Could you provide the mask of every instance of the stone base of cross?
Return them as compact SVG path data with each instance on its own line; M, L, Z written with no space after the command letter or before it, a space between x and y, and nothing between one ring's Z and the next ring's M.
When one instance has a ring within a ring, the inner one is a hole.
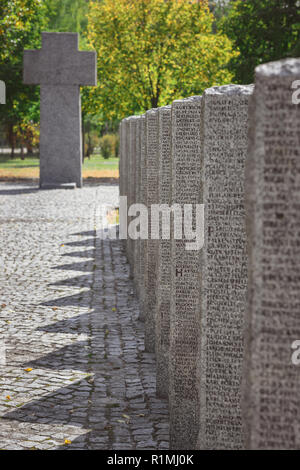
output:
M38 50L24 50L24 83L30 85L41 85L40 95L41 99L40 112L40 187L47 189L58 187L65 188L76 187L82 187L82 143L80 86L97 86L96 55L95 51L78 51L79 35L76 33L44 33L42 35L42 48Z

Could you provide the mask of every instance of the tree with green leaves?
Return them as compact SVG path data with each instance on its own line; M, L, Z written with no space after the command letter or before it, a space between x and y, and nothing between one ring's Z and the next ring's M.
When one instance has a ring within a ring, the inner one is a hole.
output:
M89 110L100 113L103 120L120 119L127 115L144 111L150 108L165 105L175 99L202 93L204 89L214 85L222 85L231 81L232 75L227 69L227 62L237 55L233 50L231 42L223 33L214 34L212 30L214 19L209 10L207 1L166 0L104 0L100 2L90 1L88 32L88 42L97 52L99 85L97 89L90 91L90 100L87 104Z
M43 0L47 8L47 15L49 19L48 27L48 31L63 32L75 32L82 33L86 31L88 21L87 17L89 5L89 0Z
M0 107L0 121L5 127L11 146L13 155L14 145L15 141L16 129L22 132L22 128L21 124L27 123L27 124L39 122L39 93L37 89L23 85L22 72L23 74L23 50L26 48L35 48L40 47L40 43L41 31L45 29L47 22L46 9L44 4L39 0L1 0L0 13L0 80L4 81L6 85L6 105Z
M232 58L230 64L230 69L234 74L236 82L243 84L253 83L254 77L254 69L259 64L277 60L288 57L300 55L300 12L298 0L236 0L230 2L230 8L228 16L224 17L220 24L222 31L230 37L234 44L234 47L239 50L240 54Z

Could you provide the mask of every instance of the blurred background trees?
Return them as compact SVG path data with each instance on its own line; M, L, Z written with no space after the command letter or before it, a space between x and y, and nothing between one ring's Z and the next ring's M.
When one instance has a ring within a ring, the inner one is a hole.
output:
M12 157L16 145L21 143L30 146L30 141L28 131L30 127L34 139L38 139L39 108L39 90L35 87L30 87L23 85L22 79L23 67L23 48L40 47L41 31L46 28L47 22L45 5L40 0L1 0L0 9L0 79L6 83L6 106L0 106L0 123L4 134L11 149Z
M151 108L168 104L173 100L196 94L201 94L205 88L230 82L233 76L226 66L230 59L236 56L229 39L221 32L213 33L214 16L209 12L207 1L167 0L104 0L100 2L91 2L88 17L88 43L97 51L99 84L98 88L90 91L90 109L101 109L104 120L120 119L127 115L139 113Z
M227 15L221 17L219 23L219 29L225 33L233 42L234 48L241 53L230 60L229 69L234 75L235 82L241 84L248 84L254 82L254 71L256 66L262 63L273 61L288 57L299 57L300 53L300 2L297 0L237 0L230 3L226 11Z
M252 83L255 65L290 56L300 56L299 30L300 24L299 0L87 0L0 0L0 79L7 84L7 104L0 107L0 136L2 143L5 138L13 156L15 147L26 148L31 154L38 145L39 137L39 87L29 87L22 84L23 49L40 48L41 31L68 31L80 33L80 48L94 48L98 55L98 87L82 89L82 105L85 155L90 156L95 149L102 149L103 154L113 156L118 146L115 136L120 120L127 115L141 113L150 108L170 103L175 99L202 93L206 87L230 83Z

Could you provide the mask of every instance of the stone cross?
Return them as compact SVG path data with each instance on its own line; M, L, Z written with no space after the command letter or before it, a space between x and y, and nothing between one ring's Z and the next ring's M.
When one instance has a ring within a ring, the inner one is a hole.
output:
M24 83L30 85L41 85L40 148L40 188L82 186L82 147L80 86L97 86L96 55L95 51L78 51L79 34L75 33L44 33L42 35L42 48L38 50L24 50Z

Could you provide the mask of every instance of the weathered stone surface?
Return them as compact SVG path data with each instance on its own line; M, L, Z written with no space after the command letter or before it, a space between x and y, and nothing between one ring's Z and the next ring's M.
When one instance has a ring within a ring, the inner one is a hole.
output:
M170 304L171 282L171 241L161 239L158 244L157 267L157 299L155 324L156 330L156 351L157 373L157 395L163 397L167 397L169 390L169 344L170 322ZM171 106L167 106L158 109L159 149L159 171L158 194L159 204L171 205L171 126Z
M199 400L196 379L196 367L198 350L199 298L200 271L199 252L187 251L185 246L186 240L175 240L173 235L172 244L171 302L170 325L169 396L170 404L170 430L171 448L176 449L191 449L195 448L199 428L198 409ZM174 101L172 105L172 204L202 204L202 163L200 134L201 122L201 97L193 97L188 99Z
M201 449L241 449L243 445L243 436L241 406L241 390L244 348L244 324L246 304L247 272L244 190L244 175L247 152L248 120L248 104L253 91L253 86L228 85L205 90L203 97L202 144L203 160L203 201L205 208L205 240L202 252L202 274L200 280L200 322L198 331L199 337L198 385L200 390L200 428L197 447Z
M292 83L300 78L300 60L295 58L257 66L254 99L251 107L250 122L251 126L249 155L246 172L247 222L247 233L249 244L249 282L248 303L246 363L245 367L246 375L244 409L246 424L246 447L253 449L300 449L300 422L299 366L293 364L292 359L293 350L291 346L294 341L300 339L299 311L300 307L300 281L299 270L300 248L300 161L299 157L300 139L300 107L292 102Z
M120 196L127 197L128 173L128 154L127 147L128 131L127 126L128 118L126 118L121 121L120 128L120 163L119 161L120 175L119 184ZM122 241L123 246L126 251L127 247L127 241L126 236L128 228L127 208L122 204L120 207L120 212L119 216L120 222L120 237Z
M140 123L141 143L141 182L140 199L140 203L147 206L147 163L146 140L146 116L142 114ZM140 296L139 300L140 308L140 320L145 321L145 312L146 308L145 303L146 295L145 297L146 290L147 268L147 240L140 239L140 245Z
M124 144L125 140L124 125L124 119L120 122L119 129L119 138L120 142L119 153L119 190L120 196L124 196L124 173L125 159Z
M75 183L78 187L82 187L82 148L81 125L81 111L80 90L78 86L57 86L53 87L49 86L41 86L40 95L40 111L41 115L40 132L40 184L41 188L68 183Z
M128 209L135 203L136 197L136 122L139 116L131 116L129 119L129 150L128 159L129 157L128 166ZM131 269L131 275L134 279L134 272L135 258L134 259L136 239L135 241L130 237L128 237L128 256ZM129 216L128 221L129 225L133 218L133 217Z
M124 194L127 198L127 207L129 204L130 196L129 192L130 182L130 121L131 117L129 117L124 120L125 129L124 127L125 138L124 149L126 157L125 160L125 165L126 167L124 173ZM129 219L127 216L127 237L125 241L125 248L128 260L129 260L129 244L128 233Z
M158 203L158 109L153 109L146 112L146 133L147 183L147 206L149 214L148 225L149 238L146 243L147 248L146 265L147 271L145 295L145 349L149 352L155 352L155 315L157 298L156 287L156 275L157 253L158 240L151 239L151 206Z
M42 32L42 48L39 50L24 50L24 82L31 85L68 86L97 86L96 53L93 51L78 51L79 35L76 33L54 33Z
M135 165L136 169L135 178L135 203L140 204L141 195L140 197L141 188L141 116L138 116L135 122L136 130L136 138L135 145L136 143L135 158ZM135 291L139 299L140 296L140 275L141 277L140 268L140 259L141 239L134 240L134 279Z
M78 33L42 33L42 49L37 51L30 50L24 51L24 84L41 85L41 120L40 155L40 186L71 183L75 183L78 187L82 187L82 151L80 86L89 85L93 86L97 85L96 62L96 52L89 52L78 51Z

